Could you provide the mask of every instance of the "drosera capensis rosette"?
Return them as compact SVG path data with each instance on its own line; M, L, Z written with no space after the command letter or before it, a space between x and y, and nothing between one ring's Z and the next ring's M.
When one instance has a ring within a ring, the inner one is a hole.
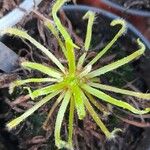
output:
M55 137L55 143L58 148L64 148L73 149L73 130L74 116L77 111L77 115L80 120L84 119L87 113L92 116L93 119L100 128L105 135L107 139L115 138L116 132L121 131L121 129L114 129L111 133L106 127L93 107L94 104L98 109L104 113L106 113L105 111L97 101L103 101L121 108L131 112L135 114L145 114L150 112L150 108L146 108L142 110L137 109L130 104L126 102L119 99L114 98L102 91L111 91L111 92L123 94L135 97L145 100L150 100L150 93L142 93L119 88L102 84L97 78L104 74L120 67L138 58L144 54L145 48L144 44L137 38L137 44L139 45L139 49L128 56L97 69L93 69L94 64L114 45L118 38L122 36L126 31L126 22L122 19L116 19L111 22L110 26L121 26L120 30L116 34L112 40L90 61L85 61L91 43L92 37L92 30L95 19L95 13L89 10L82 18L88 20L87 26L87 30L85 40L83 47L85 51L81 55L77 60L75 53L79 50L79 46L74 42L66 29L62 24L60 20L56 14L67 0L56 0L52 8L53 23L47 19L44 23L46 27L50 30L57 40L67 61L67 66L61 63L57 57L53 53L38 42L33 38L26 32L22 30L15 28L8 28L7 30L1 31L1 34L7 34L17 36L23 39L28 40L36 47L46 55L56 66L56 68L37 63L36 62L24 61L21 64L21 66L27 69L31 69L39 71L48 76L47 78L31 78L23 80L18 80L11 83L9 89L11 94L15 87L21 86L25 85L27 89L32 100L36 101L39 96L45 96L43 99L38 101L33 107L26 111L20 116L7 123L7 128L10 130L14 128L18 125L42 106L51 100L55 100L55 104L51 107L47 118L43 125L46 126L48 121L56 107L60 104L60 107L57 114L54 133ZM64 142L61 138L61 129L63 120L67 107L69 107L68 135L68 140ZM36 83L50 83L48 86L42 87L36 90L33 90L28 87L25 84Z

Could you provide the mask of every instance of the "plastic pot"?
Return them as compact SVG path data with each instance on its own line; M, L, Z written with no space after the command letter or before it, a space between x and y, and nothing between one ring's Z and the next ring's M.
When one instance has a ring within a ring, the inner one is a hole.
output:
M25 0L19 5L20 6L16 8L6 15L1 18L0 21L0 30L3 30L9 27L11 27L15 25L21 21L21 19L27 15L40 4L42 0Z
M41 3L42 0L25 0L18 6L20 7L16 8L6 15L1 18L0 21L0 30L3 30L13 26L20 22L21 20L22 19L32 11L37 6ZM0 71L8 73L17 68L17 64L18 58L17 54L16 54L9 48L1 42L0 43ZM3 41L4 39L0 37L0 40Z
M119 11L119 12L128 14L134 16L146 17L150 17L150 11L142 10L140 10L132 8L128 8L128 9L124 7L119 4L115 3L110 0L99 0L100 2L101 3L106 4L104 5L108 7L108 5L110 9L110 6L112 10L113 9Z
M16 69L18 65L18 59L19 59L18 55L9 48L4 44L1 42L0 43L0 71L3 72L8 73Z
M127 9L120 5L116 3L112 2L109 0L86 0L88 1L84 0L78 0L79 3L86 4L101 8L116 14L128 20L134 25L142 32L144 36L148 38L150 42L150 29L147 28L149 28L150 12L141 10L131 9Z

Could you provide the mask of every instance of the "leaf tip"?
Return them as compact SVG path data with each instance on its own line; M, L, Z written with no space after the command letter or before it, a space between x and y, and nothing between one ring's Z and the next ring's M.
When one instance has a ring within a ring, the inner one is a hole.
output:
M121 18L116 18L118 19L114 19L110 24L112 26L121 25L122 26L120 32L121 30L121 36L122 34L127 32L127 24L125 20Z
M109 137L108 136L108 140L111 140L117 137L117 135L119 132L123 132L123 130L119 128L115 128L111 133Z
M141 41L138 37L137 42L138 43L140 50L141 54L143 54L144 53L146 48L144 44L143 45L143 41L142 43Z
M95 15L95 12L91 11L87 11L83 17L84 20L90 18L88 17L93 17L94 19Z

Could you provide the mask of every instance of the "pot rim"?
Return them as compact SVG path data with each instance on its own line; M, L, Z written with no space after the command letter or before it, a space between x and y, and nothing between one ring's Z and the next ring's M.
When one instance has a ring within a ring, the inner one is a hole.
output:
M86 11L91 10L99 14L101 14L113 20L113 19L120 18L122 18L114 14L102 9L89 6L81 5L66 5L68 6L63 6L63 9L66 10L77 10L75 11L79 10L83 10ZM142 40L147 48L148 49L150 50L150 43L142 34L142 33L131 24L127 21L126 20L127 24L127 29L131 31L138 37Z
M108 0L98 0L101 1L107 5L111 6L111 7L116 9L122 12L137 16L146 17L150 17L150 11L142 10L138 10L133 8L129 9L127 9L121 5L110 1Z

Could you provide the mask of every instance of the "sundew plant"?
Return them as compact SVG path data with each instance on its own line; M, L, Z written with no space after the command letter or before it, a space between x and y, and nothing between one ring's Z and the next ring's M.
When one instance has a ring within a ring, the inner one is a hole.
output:
M89 10L82 18L88 20L85 41L83 47L84 51L78 59L75 53L79 51L80 47L74 42L66 29L62 24L60 20L57 15L57 13L59 10L67 0L56 0L52 8L52 12L53 22L47 19L44 22L45 26L49 29L56 38L63 53L67 61L67 65L62 64L56 56L49 50L42 45L33 38L26 32L22 30L15 28L9 28L6 30L0 32L3 34L8 34L17 36L23 39L28 40L35 46L45 54L53 63L57 67L47 66L39 63L27 61L22 61L21 66L27 69L31 69L39 71L47 75L47 78L31 78L23 80L17 80L10 84L10 92L13 92L14 88L20 86L28 86L25 84L34 83L49 83L48 86L39 88L35 90L28 87L29 95L33 101L37 101L33 107L26 111L20 116L7 123L7 128L10 130L14 128L31 115L42 106L51 100L55 100L55 102L51 108L47 118L44 124L46 124L48 120L52 113L59 104L60 106L57 115L56 119L54 135L55 135L55 143L58 148L64 148L73 149L73 125L75 113L76 112L79 119L83 120L87 113L89 113L106 137L108 139L114 138L116 131L121 129L114 129L111 133L107 128L99 117L93 106L98 108L101 112L105 112L104 111L99 102L103 101L136 114L145 114L150 112L150 108L145 108L144 110L140 110L135 108L130 104L119 99L114 98L102 91L109 91L136 97L145 100L150 100L150 94L131 91L128 90L102 84L100 80L98 80L100 76L104 74L120 67L130 62L135 59L144 54L145 48L144 44L137 38L137 44L139 45L139 49L128 56L99 68L94 70L93 67L98 60L107 52L122 34L126 32L126 22L122 19L116 19L111 22L110 26L115 26L120 25L121 27L119 31L109 43L90 61L86 60L87 53L89 49L92 38L92 28L94 23L95 17L95 13ZM67 108L69 109L68 124L68 138L66 142L61 139L61 130L63 119L65 115ZM42 96L44 97L43 99L38 101L38 97Z

